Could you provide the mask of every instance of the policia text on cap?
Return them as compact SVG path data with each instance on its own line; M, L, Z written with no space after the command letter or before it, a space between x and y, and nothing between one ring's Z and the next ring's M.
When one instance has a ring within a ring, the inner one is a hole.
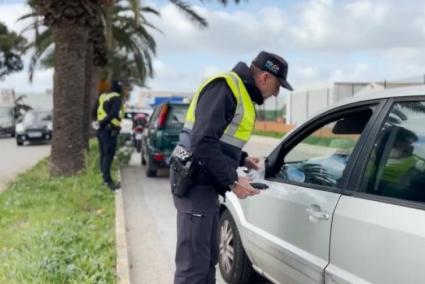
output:
M180 135L179 147L186 149L192 154L193 162L198 169L194 171L193 176L188 184L183 196L173 196L175 206L177 210L177 244L175 260L176 264L174 283L215 283L215 266L218 260L219 247L218 232L219 204L218 195L225 195L226 191L231 191L240 198L256 195L259 191L251 186L248 178L237 176L237 166L245 166L252 169L258 169L259 159L250 157L241 150L250 137L254 127L256 117L254 103L261 105L267 98L278 95L281 86L292 91L292 86L286 80L288 68L287 62L281 56L263 51L255 58L250 67L241 62L236 65L231 72L220 74L207 80L200 88L193 98L187 113L184 127ZM171 167L170 180L172 185L179 179L178 172Z

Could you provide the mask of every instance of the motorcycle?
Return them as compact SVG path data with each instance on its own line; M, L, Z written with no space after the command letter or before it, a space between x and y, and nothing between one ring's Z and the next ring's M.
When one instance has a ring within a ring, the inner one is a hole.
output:
M143 135L144 128L147 122L147 118L144 114L139 114L134 117L133 124L133 140L134 148L135 146L137 152L140 154Z

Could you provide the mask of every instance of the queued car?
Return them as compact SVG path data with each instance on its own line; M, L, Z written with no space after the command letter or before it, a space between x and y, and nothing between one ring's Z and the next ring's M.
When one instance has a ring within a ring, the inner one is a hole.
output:
M141 163L146 166L146 175L149 177L153 177L157 175L158 169L165 168L169 168L169 164L170 156L179 139L179 134L183 126L187 110L189 105L185 103L162 103L155 108L144 131L141 146Z
M52 138L52 112L44 110L29 110L24 116L21 122L17 124L15 129L16 135L16 142L18 146L23 146L24 142L43 141L50 141Z
M14 107L12 106L0 106L0 135L6 134L11 136L12 137L16 136L15 135L15 122Z
M265 159L264 170L247 173L261 190L259 195L242 200L230 193L221 201L220 220L220 245L219 268L226 283L248 283L257 272L274 283L383 283L425 283L424 265L425 241L425 88L421 86L386 90L353 98L327 110L306 122L287 134L279 144Z

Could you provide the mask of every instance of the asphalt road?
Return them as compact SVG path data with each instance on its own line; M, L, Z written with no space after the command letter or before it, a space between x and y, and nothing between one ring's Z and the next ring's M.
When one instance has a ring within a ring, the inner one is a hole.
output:
M20 173L24 172L29 169L37 163L41 159L49 155L50 151L50 144L34 144L21 146L17 147L15 138L3 137L0 136L0 192L5 189L6 185L10 181Z
M176 238L176 212L169 189L168 172L162 172L159 177L153 178L146 178L144 171L146 169L140 165L140 156L134 154L130 163L130 167L126 168L122 173L123 195L126 219L127 235L130 263L130 276L133 283L162 283L167 284L172 283L174 268L174 258ZM274 148L278 140L260 137L256 137L247 146L247 150L253 156L264 156ZM217 271L217 283L225 283L221 278ZM257 284L270 283L266 281L256 283Z

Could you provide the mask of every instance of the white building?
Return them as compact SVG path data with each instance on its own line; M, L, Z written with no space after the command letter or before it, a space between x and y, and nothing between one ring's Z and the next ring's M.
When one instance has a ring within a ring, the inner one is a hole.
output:
M185 102L189 102L191 98L192 98L194 94L192 93L178 92L160 91L149 91L144 90L139 93L140 94L133 95L132 101L134 106L141 108L148 107L154 103L156 97L157 98L162 98L183 97Z
M320 111L342 100L353 96L362 94L387 88L392 88L409 86L422 84L424 83L412 83L374 82L336 82L332 87L314 90L309 90L290 93L286 98L286 104L287 108L286 117L286 122L289 124L293 124L297 125L310 118Z

